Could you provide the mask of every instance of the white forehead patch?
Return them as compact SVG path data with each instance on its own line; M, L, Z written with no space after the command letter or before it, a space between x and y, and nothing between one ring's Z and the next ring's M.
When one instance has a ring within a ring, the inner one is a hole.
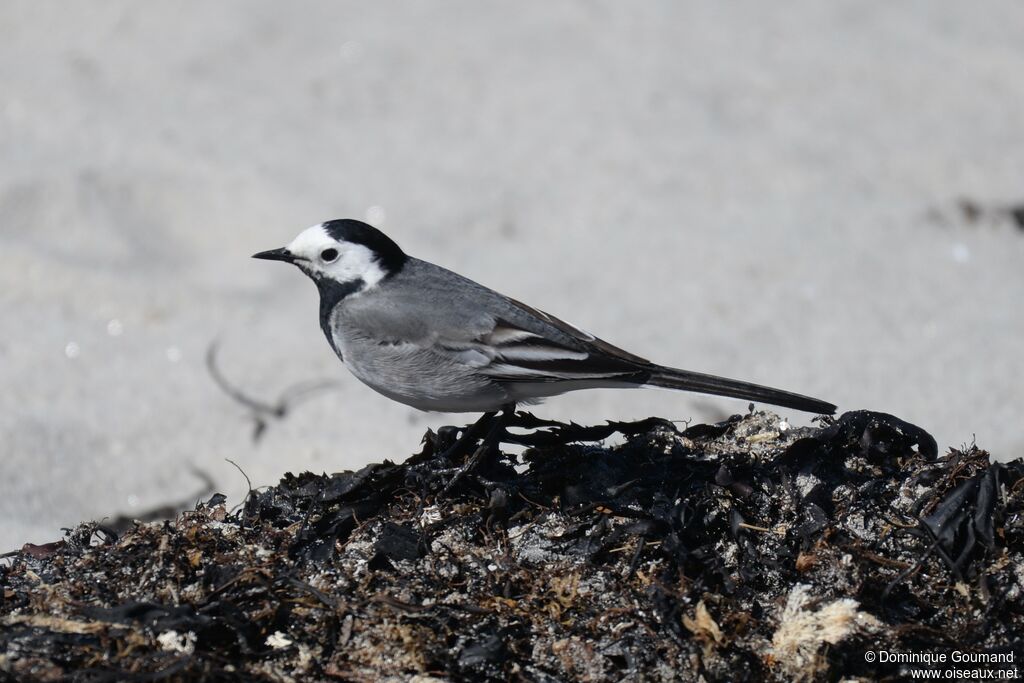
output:
M286 249L294 255L304 258L308 258L329 247L336 247L336 242L329 235L320 223L304 230L287 245Z
M378 284L387 275L379 264L375 253L364 245L333 239L321 224L309 228L300 233L285 249L298 258L296 265L312 276L323 276L339 282L350 282L361 279L366 283L364 289L368 289ZM335 259L326 260L323 253L328 250L334 250L338 253Z

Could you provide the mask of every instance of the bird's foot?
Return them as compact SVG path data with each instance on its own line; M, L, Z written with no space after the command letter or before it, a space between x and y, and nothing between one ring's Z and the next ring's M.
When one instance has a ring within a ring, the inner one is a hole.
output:
M499 416L493 412L484 414L478 421L468 428L461 438L447 451L441 456L448 458L461 455L461 451L466 449L467 445L475 443L478 434L489 422L489 428L486 435L480 444L458 469L441 491L442 497L448 494L456 484L468 474L473 473L490 454L499 449L502 439L505 435L509 424L515 413L515 405L504 407Z
M475 444L488 429L496 417L496 412L489 412L483 414L476 422L460 430L455 428L444 427L438 431L438 442L445 443L452 440L451 432L462 432L460 436L435 456L442 463L460 463L466 455L473 452Z

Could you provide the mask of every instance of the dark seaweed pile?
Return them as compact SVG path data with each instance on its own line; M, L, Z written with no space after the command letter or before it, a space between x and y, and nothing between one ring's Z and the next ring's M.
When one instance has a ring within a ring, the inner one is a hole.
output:
M807 429L791 429L776 415L761 412L683 430L658 419L593 427L558 424L520 414L513 439L529 446L521 455L486 458L476 470L455 478L460 464L440 458L458 430L428 433L422 452L399 464L388 462L334 475L288 474L276 487L252 492L235 513L219 495L170 521L141 523L120 533L92 523L75 528L60 543L26 547L0 567L0 681L270 681L485 680L837 680L842 676L898 680L911 665L869 659L868 652L1005 653L1020 663L1024 615L1024 462L995 464L975 446L939 456L929 434L889 415L861 411ZM609 448L599 442L618 432L625 442Z

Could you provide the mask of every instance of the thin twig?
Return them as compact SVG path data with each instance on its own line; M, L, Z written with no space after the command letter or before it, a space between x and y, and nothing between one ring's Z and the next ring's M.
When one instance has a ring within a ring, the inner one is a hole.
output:
M271 420L284 419L295 405L316 394L338 386L337 382L326 380L315 380L298 383L286 389L275 403L271 403L254 398L244 393L228 381L218 367L216 355L218 350L218 343L215 339L209 345L206 355L206 366L211 377L217 386L232 399L246 408L254 422L253 441L259 441Z

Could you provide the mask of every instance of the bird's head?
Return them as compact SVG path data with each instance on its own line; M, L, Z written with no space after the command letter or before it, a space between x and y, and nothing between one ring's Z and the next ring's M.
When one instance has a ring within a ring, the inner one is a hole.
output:
M253 254L253 258L284 261L295 265L320 285L327 283L336 283L354 286L360 291L374 287L381 281L397 273L408 258L397 244L377 229L360 221L349 219L338 219L329 221L306 229L285 247Z

